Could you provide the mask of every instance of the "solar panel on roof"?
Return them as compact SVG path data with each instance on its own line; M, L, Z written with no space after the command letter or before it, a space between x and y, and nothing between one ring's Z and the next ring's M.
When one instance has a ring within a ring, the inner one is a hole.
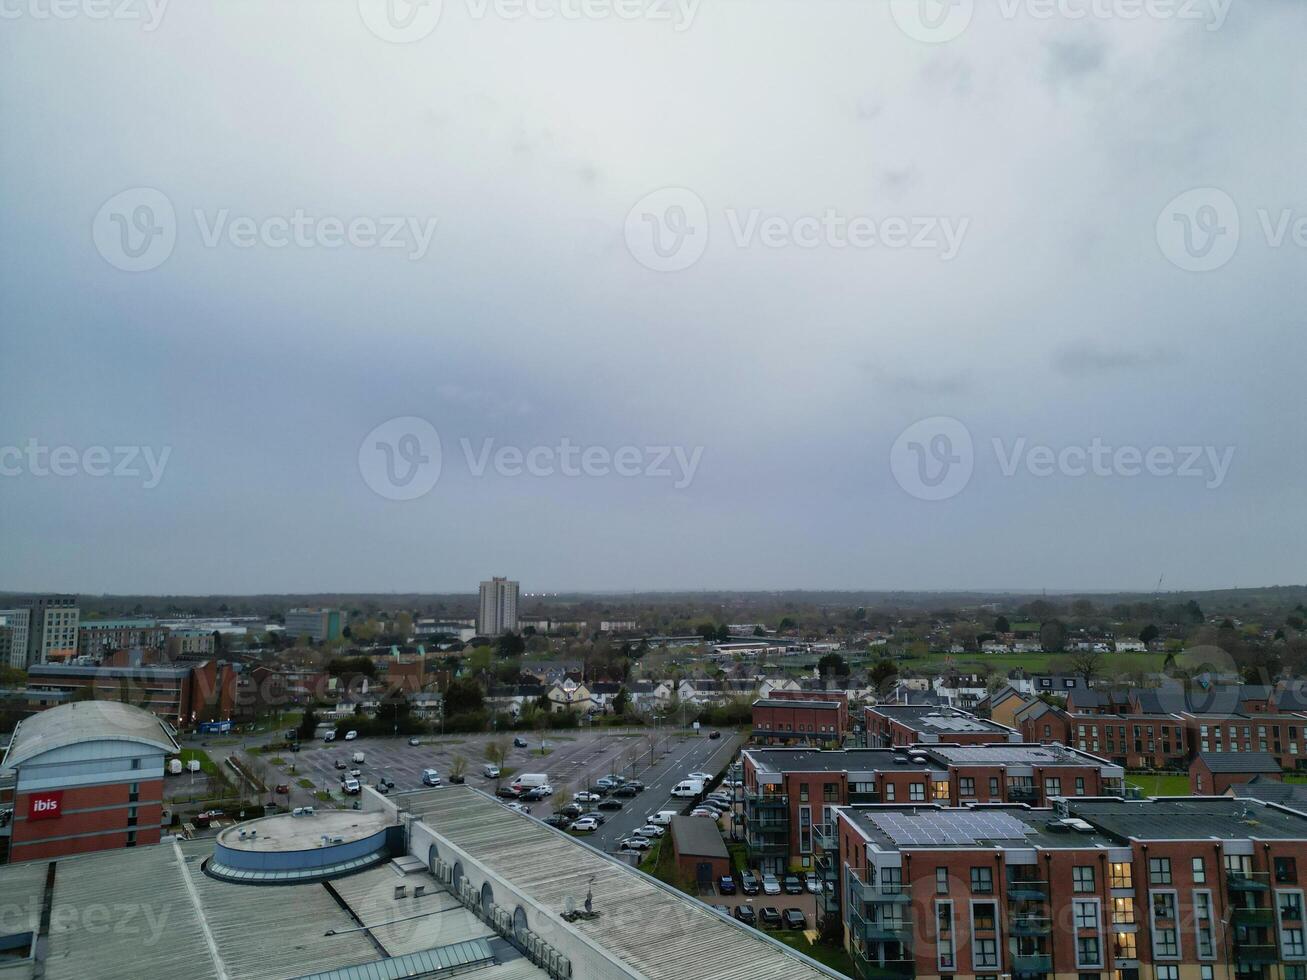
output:
M1034 831L1028 825L1006 813L962 812L943 812L926 810L915 813L903 812L878 812L868 814L869 819L896 844L910 846L971 845L988 840L1019 840Z

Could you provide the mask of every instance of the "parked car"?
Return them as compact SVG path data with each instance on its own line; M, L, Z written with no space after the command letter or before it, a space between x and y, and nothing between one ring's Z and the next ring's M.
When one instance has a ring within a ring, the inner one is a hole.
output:
M729 916L731 912L730 908L728 906L721 904L713 904L711 908L720 913Z
M349 795L358 795L361 791L361 785L358 779L350 777L346 779L343 784L344 792Z
M740 904L735 907L734 912L735 918L741 922L750 925L755 925L757 920L755 912L752 906L744 904Z
M519 736L513 738L513 747L524 748L528 747L527 741Z
M740 875L740 883L741 891L746 895L758 895L760 888L759 880L752 871L745 870Z
M641 851L648 850L652 845L648 839L640 836L632 836L619 841L619 849L628 850L637 850Z
M545 786L529 788L521 792L520 797L521 801L539 801L547 799L552 795L552 787Z
M353 768L349 770L349 776L356 779L361 778L362 774L361 770L357 768Z
M336 739L336 733L334 730L330 730L323 733L322 740L325 742L334 742Z
M424 786L441 786L441 778L438 770L431 768L426 768L422 771L421 780Z
M495 779L500 777L500 767L493 765L487 764L482 766L482 775L487 778Z
M621 784L621 780L614 776L605 776L595 781L594 786L599 789L607 791L615 788Z
M461 773L456 775L450 775L447 780L452 784L465 784L465 777Z
M598 829L599 824L594 818L584 817L573 822L568 829L572 832L576 833L593 832Z
M647 824L636 829L635 833L640 836L650 839L663 837L666 832L665 827L659 826L652 824Z
M384 781L379 781L374 785L374 789L378 792L384 795L388 794L392 786Z
M645 785L642 781L635 779L624 780L623 786L634 788L638 792L645 790Z
M806 916L800 909L794 908L786 908L783 913L783 924L785 928L802 930L806 928Z
M570 803L561 808L559 812L564 815L572 819L579 818L585 810L577 803Z
M421 741L419 737L413 736L408 739L408 745L416 747L421 745Z
M718 885L718 890L721 895L734 895L736 892L736 884L732 877L728 875L719 876Z
M544 822L549 825L562 829L566 829L572 824L572 819L561 811L546 818Z
M530 807L515 801L505 802L506 807L516 812L524 814L530 814Z
M516 800L520 795L518 791L509 785L504 785L499 787L496 791L497 796L505 799Z
M274 788L274 794L281 795L288 795L290 791L288 784L277 784Z
M338 770L343 770L347 768L347 764L343 760L339 759L335 759L333 762L334 768Z
M788 895L800 895L804 893L805 889L804 884L797 874L788 873L783 876L782 885L784 892Z
M694 817L707 818L715 821L719 818L719 814L712 810L700 808L693 809L689 815L689 816Z
M760 922L764 927L775 928L779 928L782 923L782 917L780 911L776 907L770 906L765 906L759 910L759 918Z
M601 813L597 811L587 811L582 813L580 819L587 819L592 820L598 824L601 825L606 822L606 817Z
M708 737L711 739L719 739L721 736L721 732L715 730L710 732Z
M700 780L706 783L712 779L713 777L711 773L703 772L692 772L688 774L686 778L692 780Z
M348 730L345 735L345 740L348 741L355 740L358 738L358 734L356 730Z
M639 790L628 784L616 787L611 791L611 795L615 797L632 798L638 795Z
M624 807L620 800L613 798L607 798L600 801L597 805L598 809L603 810L620 810Z
M779 880L775 875L769 874L762 875L762 888L765 895L778 895L782 893L781 884Z
M573 800L578 803L596 803L602 798L600 794L587 791L580 791L573 794Z
M814 894L822 894L822 884L815 872L808 872L805 876L805 885L808 892Z

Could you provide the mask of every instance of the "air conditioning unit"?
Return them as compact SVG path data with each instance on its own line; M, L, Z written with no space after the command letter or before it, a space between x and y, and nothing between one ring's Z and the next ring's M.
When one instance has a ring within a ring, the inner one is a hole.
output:
M407 897L407 887L402 884L394 886L394 899L397 900Z
M414 886L413 895L414 898L419 898L425 896L426 886L422 884L418 884Z

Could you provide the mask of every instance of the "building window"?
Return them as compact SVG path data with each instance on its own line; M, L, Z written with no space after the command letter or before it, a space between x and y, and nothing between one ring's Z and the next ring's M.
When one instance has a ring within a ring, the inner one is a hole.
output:
M805 783L801 783L799 791L799 802L808 802L809 798L809 786Z
M948 873L946 867L941 866L936 868L936 888L937 894L947 894L949 890Z
M1073 871L1073 891L1079 893L1091 893L1095 891L1095 869L1091 866L1074 866Z
M1076 929L1098 929L1097 903L1092 901L1075 901L1073 905L1075 921Z
M1149 876L1151 884L1170 884L1172 880L1171 875L1171 863L1169 858L1149 858Z
M823 783L823 801L828 803L839 802L839 783Z
M1077 966L1090 966L1101 965L1101 951L1099 939L1096 935L1091 937L1078 937L1077 942Z
M980 867L972 867L970 871L971 889L974 894L993 894L993 869L988 867Z
M956 969L954 940L953 935L953 909L952 902L942 901L936 904L937 932L937 964L941 971Z
M975 902L972 909L973 925L973 931L994 931L996 927L996 912L994 902Z
M137 802L139 799L139 791L140 783L134 782L129 785L129 802Z
M1276 857L1274 860L1274 873L1276 882L1283 883L1293 883L1297 881L1296 872L1296 860L1292 857Z
M1192 859L1192 869L1193 881L1198 884L1205 883L1205 862L1203 857L1196 857Z
M1179 975L1178 966L1172 965L1159 965L1155 968L1157 980L1179 980Z
M1137 960L1136 934L1132 932L1117 932L1115 938L1115 958L1119 960Z
M1135 910L1133 897L1117 897L1112 900L1112 921L1114 925L1126 925L1135 924Z
M1155 892L1152 897L1154 919L1173 920L1176 916L1176 898L1174 892Z
M1196 938L1199 959L1215 959L1214 935L1212 919L1213 906L1211 892L1203 890L1193 892L1193 900Z
M971 798L975 797L976 793L975 781L974 777L959 777L959 793L962 798Z
M1046 777L1044 781L1045 796L1061 796L1061 781L1059 777Z
M1076 777L1075 782L1075 791L1076 795L1081 796L1085 795L1086 786L1084 777ZM1097 750L1097 744L1095 744L1095 750Z
M909 785L909 800L913 802L924 802L926 797L925 786L917 783L913 783Z
M1115 889L1128 889L1133 888L1132 873L1132 865L1128 862L1112 862L1110 866L1110 875L1111 887Z
M1279 915L1282 920L1291 921L1301 921L1303 917L1302 906L1303 906L1302 893L1294 891L1277 892Z
M1153 942L1154 946L1154 954L1159 957L1175 958L1179 956L1177 930L1173 928L1156 928L1154 932Z
M1304 929L1297 927L1282 929L1283 945L1283 955L1299 958L1307 955L1307 944L1304 940Z
M130 768L133 770L138 770L141 768L141 764L142 760L139 758L134 758L131 760L131 764Z
M997 940L992 938L981 938L973 940L973 964L975 968L997 968L999 964L997 946Z
M895 784L887 781L884 787L884 798L886 802L892 802L895 800L896 792Z
M136 845L137 835L135 830L129 830L127 833L125 847L135 847Z
M882 868L880 874L880 890L885 894L900 894L902 890L902 868Z

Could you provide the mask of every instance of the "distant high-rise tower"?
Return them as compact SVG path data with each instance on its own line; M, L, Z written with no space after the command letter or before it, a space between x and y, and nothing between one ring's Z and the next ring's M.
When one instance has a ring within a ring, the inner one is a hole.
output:
M488 581L480 582L480 598L477 625L478 635L495 636L517 630L519 582L500 577L495 577Z
M77 654L79 613L77 595L41 595L20 602L29 610L26 666L69 659Z

